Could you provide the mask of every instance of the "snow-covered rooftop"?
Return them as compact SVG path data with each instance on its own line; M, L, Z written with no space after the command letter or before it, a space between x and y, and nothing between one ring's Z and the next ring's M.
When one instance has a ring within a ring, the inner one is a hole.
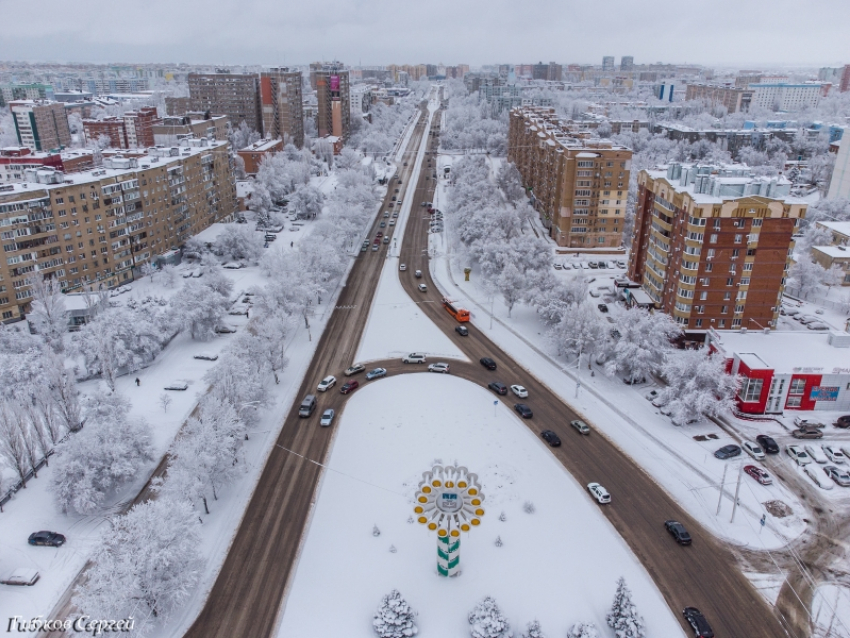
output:
M850 249L843 246L816 246L811 249L826 255L832 258L842 258L846 259L850 258Z
M850 236L850 221L835 222L825 221L818 221L817 224L837 233L847 236Z
M830 332L789 331L772 331L767 334L761 331L709 331L710 342L728 357L736 354L750 367L773 369L776 373L785 374L804 372L829 374L850 373L850 350L846 347L838 347L830 344ZM834 331L833 333L847 338L847 333Z
M767 177L753 175L750 167L744 164L725 164L709 165L672 163L645 170L653 180L665 179L677 193L687 193L697 204L717 204L727 201L747 197L757 196L786 202L790 204L804 204L805 200L790 195L791 182L783 176ZM700 177L708 178L704 184L700 185Z

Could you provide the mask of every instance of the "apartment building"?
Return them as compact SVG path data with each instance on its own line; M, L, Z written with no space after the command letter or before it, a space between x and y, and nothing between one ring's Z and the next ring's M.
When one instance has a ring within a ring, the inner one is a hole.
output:
M102 148L109 147L120 149L127 149L128 145L124 122L122 118L115 116L99 119L83 119L83 128L87 142L91 146L100 145ZM108 137L108 141L102 139Z
M179 144L184 138L205 138L210 140L227 141L231 127L228 115L208 115L204 113L193 113L189 112L182 116L166 117L151 127L151 131L156 145L164 145L169 146Z
M850 65L845 65L841 72L841 77L839 87L839 92L847 92L850 88Z
M71 142L71 135L64 104L45 100L16 100L9 103L10 108L14 121L19 144L37 151L45 151L70 146Z
M147 148L155 145L152 127L161 121L158 116L156 107L144 107L134 111L125 112L123 116L126 139L129 148Z
M28 170L26 183L0 186L0 240L3 244L4 258L0 263L0 320L11 321L21 319L29 310L32 280L36 277L55 278L62 282L64 291L95 290L116 286L132 279L134 269L169 250L177 248L193 235L234 212L236 199L233 171L227 143L204 140L187 140L183 147L153 148L147 153L129 157L118 154L103 159L103 168L69 175L47 168Z
M265 158L283 150L284 144L283 140L278 139L274 140L261 140L243 149L237 150L237 155L243 160L245 172L249 175L256 175L262 162Z
M768 328L776 325L793 245L793 236L806 211L806 202L790 196L790 182L786 179L757 177L744 165L715 166L675 164L641 172L639 176L634 229L628 274L630 279L640 283L657 308L671 315L684 329Z
M558 246L590 249L620 247L628 193L632 153L630 149L593 137L590 131L577 132L555 115L554 109L539 107L521 107L511 111L508 144L508 158L517 166L526 187L530 189L531 200Z
M243 121L254 131L263 134L263 123L260 109L259 78L256 74L235 74L223 71L215 73L189 73L188 78L191 110L203 113L226 114L234 127L239 127Z
M752 103L762 108L778 111L796 110L805 106L816 107L824 91L824 86L819 83L791 84L787 83L762 83L760 84L750 84L749 89L753 91Z
M4 106L14 100L55 100L54 90L52 85L39 83L19 84L12 83L0 85L0 106Z
M685 99L686 101L695 100L705 100L713 106L724 106L728 113L747 112L752 102L754 91L746 87L723 85L715 85L695 83L687 85Z
M59 152L34 152L30 149L25 147L7 147L0 149L0 183L15 183L25 181L25 174L28 169L52 168L67 173L78 172L93 169L102 161L98 152L90 149L76 149Z
M315 71L317 98L317 129L319 137L331 136L338 137L347 142L350 132L350 83L349 72L333 68Z
M302 72L283 67L270 69L260 75L260 84L261 106L265 137L283 140L284 144L292 143L300 149L304 144L304 130Z
M166 115L173 116L181 116L192 110L191 103L191 99L188 97L165 97L165 105Z

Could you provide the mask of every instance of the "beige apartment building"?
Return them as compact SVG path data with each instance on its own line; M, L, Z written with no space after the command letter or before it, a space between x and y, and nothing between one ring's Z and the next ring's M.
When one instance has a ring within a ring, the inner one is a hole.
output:
M316 82L317 100L317 123L318 137L335 136L347 142L350 134L350 79L348 71L334 68L326 68L314 72Z
M201 139L185 141L183 146L153 148L147 153L129 157L118 154L103 159L103 168L67 175L50 168L27 170L27 182L0 186L0 240L3 244L4 258L0 264L0 319L11 322L20 319L29 311L32 281L37 277L54 278L62 282L64 291L98 290L116 286L133 279L134 270L159 255L182 245L188 238L233 213L236 205L235 184L228 143Z
M71 135L64 104L45 100L18 100L9 103L20 145L36 151L57 150L71 145Z
M248 127L262 135L264 131L260 109L259 86L259 77L255 74L237 74L225 72L203 74L199 73L189 73L188 78L191 110L203 113L224 114L228 116L233 126L238 128L244 120Z
M558 246L589 249L620 247L628 193L632 153L630 149L612 144L609 140L594 138L589 131L577 132L555 114L554 109L543 107L522 107L511 110L508 145L508 159L516 164L532 202Z
M260 94L264 136L271 139L282 139L285 145L291 143L301 149L304 144L304 128L302 76L301 71L291 71L286 67L270 69L260 74Z
M747 112L753 99L754 91L747 87L719 85L714 85L696 83L687 85L685 100L704 100L714 105L721 105L725 107L728 113Z

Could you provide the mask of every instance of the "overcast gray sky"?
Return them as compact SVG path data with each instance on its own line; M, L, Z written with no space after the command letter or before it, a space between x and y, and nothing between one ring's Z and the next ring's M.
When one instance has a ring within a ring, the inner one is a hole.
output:
M299 64L333 57L348 64L467 63L471 65L549 61L599 64L603 55L634 55L636 64L660 61L729 66L801 65L816 66L849 63L850 0L712 0L700 3L686 0L433 0L424 3L407 0L129 0L41 0L27 2L0 0L0 60L99 62L182 62L202 64Z

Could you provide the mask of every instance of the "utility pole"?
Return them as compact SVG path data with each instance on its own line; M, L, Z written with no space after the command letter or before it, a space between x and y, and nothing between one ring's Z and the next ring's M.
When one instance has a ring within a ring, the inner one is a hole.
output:
M739 471L737 481L732 513L730 523L734 523L735 515L737 507L739 493L741 482L743 470L743 462L739 466Z
M728 465L725 465L720 485L719 498L716 512L716 516L718 516L720 512L721 508L723 492L725 481L726 474L728 469Z

